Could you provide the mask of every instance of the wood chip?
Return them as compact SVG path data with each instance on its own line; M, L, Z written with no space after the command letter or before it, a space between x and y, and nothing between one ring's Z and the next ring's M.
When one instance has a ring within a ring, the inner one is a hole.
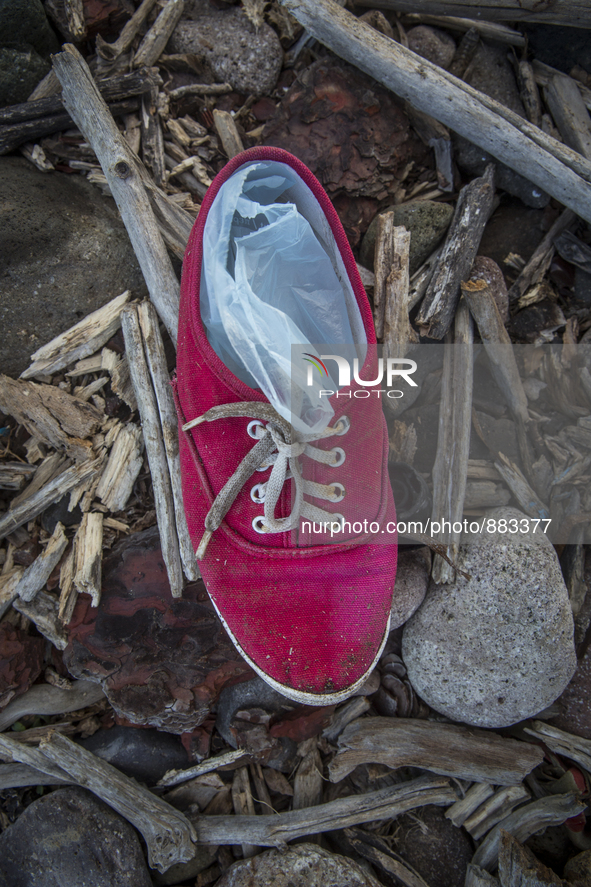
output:
M133 487L143 464L143 438L141 428L133 423L129 423L120 429L112 448L106 466L96 490L96 496L101 499L103 503L109 511L116 513L124 509L132 493Z
M14 609L21 613L34 623L38 630L59 650L64 650L67 645L67 637L58 616L59 604L55 597L40 590L33 600L29 602L24 601L18 597L14 598L13 605Z
M44 587L52 572L59 562L68 544L68 540L65 535L63 525L58 522L50 539L45 549L25 571L16 589L17 594L24 602L32 601L39 591Z
M163 51L175 28L184 10L184 0L168 0L155 22L145 35L133 58L133 67L150 66L154 65Z
M242 142L232 115L228 112L214 109L213 114L214 124L224 150L229 160L244 150Z
M445 817L451 820L456 827L460 827L468 817L484 803L484 802L494 794L494 789L491 785L484 783L474 783L467 792L465 796L450 807L445 813Z
M92 606L97 607L100 600L101 590L102 562L103 516L101 512L85 513L74 540L75 558L75 566L73 582L79 593L88 593L92 599Z

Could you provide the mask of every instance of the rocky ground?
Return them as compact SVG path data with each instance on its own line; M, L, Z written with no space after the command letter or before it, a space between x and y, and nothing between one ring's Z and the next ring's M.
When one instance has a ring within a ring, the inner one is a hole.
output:
M154 463L141 435L147 419L131 378L127 317L149 323L145 277L90 141L64 113L50 55L74 42L98 83L120 91L109 102L119 131L142 162L162 213L156 216L177 276L188 232L212 178L241 146L276 145L298 155L322 181L340 215L380 325L381 246L386 219L410 232L405 296L416 294L405 320L419 333L439 250L457 238L456 210L470 186L486 196L489 156L319 44L276 1L144 0L147 17L123 46L126 25L141 6L128 0L0 0L0 317L0 841L0 885L10 887L69 885L405 885L409 887L591 883L591 834L586 821L591 775L589 488L591 389L587 352L591 334L591 232L587 223L508 166L496 163L489 219L476 243L466 277L487 283L505 336L531 350L521 366L533 461L528 464L512 399L481 358L474 363L473 434L466 455L466 514L499 522L549 515L562 534L510 543L499 532L479 547L463 539L447 567L436 544L401 546L390 638L379 665L359 694L337 708L297 706L262 683L232 647L194 566L185 561L182 597L173 581L161 509L152 486ZM472 27L347 4L347 9L386 37L439 66L569 145L569 135L547 101L547 83L561 71L591 108L591 56L587 31L518 21L488 37ZM442 490L435 465L443 366L435 358L410 410L388 416L398 516L428 513ZM173 23L157 50L144 38L162 14ZM175 347L162 326L159 367L173 372ZM565 345L556 360L537 345ZM475 342L489 333L477 315Z

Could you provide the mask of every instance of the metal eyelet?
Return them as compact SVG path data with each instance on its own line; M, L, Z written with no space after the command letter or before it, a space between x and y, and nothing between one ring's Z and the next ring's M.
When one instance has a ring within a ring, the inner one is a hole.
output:
M346 434L349 430L351 425L349 418L346 416L342 416L337 423L337 426L342 423L344 427L340 430L334 432L335 436L342 436Z
M254 429L259 426L265 429L264 423L259 420L253 420L248 423L247 429L247 433L251 438L256 440L260 440L260 437L254 433Z
M344 516L342 514L338 513L333 513L335 514L331 514L332 522L338 522L341 526L339 531L344 533L344 527L343 527L345 520Z
M335 503L339 502L343 500L345 495L345 490L344 486L340 483L332 483L331 486L335 492L333 496L328 500Z
M257 533L262 534L266 534L268 531L264 522L264 516L258 516L253 519L252 524L253 528Z
M253 502L260 504L264 503L265 499L265 490L263 484L257 484L250 490L250 496Z
M334 455L337 460L331 463L331 467L337 467L341 466L344 462L346 458L346 454L344 450L339 447L334 447L330 452Z

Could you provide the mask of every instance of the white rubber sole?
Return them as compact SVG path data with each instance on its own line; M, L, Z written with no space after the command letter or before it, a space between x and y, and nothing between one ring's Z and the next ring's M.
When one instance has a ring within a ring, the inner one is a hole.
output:
M229 627L213 599L209 597L229 637L241 656L266 683L279 693L287 698L302 704L321 705L332 705L342 702L354 695L366 681L376 666L386 644L390 630L390 617L389 615L385 632L379 649L372 663L363 675L356 682L345 689L333 694L317 694L296 690L277 681L265 673L244 651Z

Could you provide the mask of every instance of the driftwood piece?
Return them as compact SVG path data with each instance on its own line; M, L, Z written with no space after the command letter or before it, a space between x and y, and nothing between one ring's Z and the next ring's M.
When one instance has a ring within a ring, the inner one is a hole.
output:
M18 566L13 568L7 573L0 575L0 620L10 608L13 602L16 598L16 588L24 571L24 567Z
M493 21L520 21L539 22L584 28L591 27L591 11L585 0L555 0L550 4L539 6L535 4L524 4L518 0L504 0L496 3L478 4L471 0L406 0L359 0L358 5L411 13L430 13L443 16L454 15L477 19L485 19Z
M177 339L179 286L146 193L138 160L125 143L100 93L84 60L73 46L67 44L63 51L53 57L54 67L62 85L64 103L76 124L95 152L120 212L145 279L152 300L174 343Z
M184 770L172 770L167 772L157 783L158 787L173 787L196 777L213 772L222 767L236 763L248 754L242 749L237 749L220 755L209 758L199 764Z
M479 840L494 826L506 817L518 804L531 799L530 793L520 784L519 786L510 786L500 789L489 798L463 822L463 826L475 840Z
M73 582L79 593L88 593L92 599L92 606L97 607L101 596L102 562L103 515L100 511L84 514L75 538L75 566Z
M591 121L577 84L572 78L565 75L554 75L545 89L545 100L560 133L565 143L574 150L591 160Z
M563 72L534 58L532 61L532 67L536 83L540 86L547 86L554 76L562 76ZM587 109L591 111L591 89L583 83L577 80L576 83L584 103Z
M98 34L96 44L98 54L104 59L108 61L114 60L124 53L130 48L134 38L141 28L155 4L157 0L144 0L127 23L123 27L116 41L112 43L108 43Z
M465 883L465 887L500 887L500 881L485 870L473 864L469 864L467 868Z
M499 160L518 172L587 220L591 220L591 164L571 149L547 135L514 112L378 32L343 9L333 0L280 0L310 34L337 54L377 80L422 111L429 114L490 153Z
M204 816L192 818L199 843L236 844L248 843L259 846L279 846L296 838L357 825L363 822L393 818L408 811L429 804L445 806L454 802L456 795L447 780L435 777L420 777L410 781L366 794L356 795L301 810L285 813L256 816Z
M46 9L51 19L53 19L62 35L69 41L76 43L84 41L87 36L87 27L84 9L84 4L83 0L49 0L46 4Z
M330 782L338 782L350 773L357 765L367 763L381 763L393 769L405 766L414 766L444 775L500 785L518 785L525 775L541 762L543 754L540 748L516 740L502 738L496 734L453 725L438 724L413 719L372 717L361 719L350 724L339 737L337 754L329 765Z
M59 650L65 650L68 640L58 616L59 603L57 599L41 590L32 601L28 602L16 597L13 602L14 609L21 613L33 622L39 631Z
M178 87L172 90L168 94L169 100L174 101L193 95L222 95L233 91L233 87L227 83L214 83L210 84L204 83L196 83Z
M569 882L564 881L551 869L541 863L529 848L524 846L515 838L507 832L501 830L498 860L499 876L503 887L524 887L529 884L533 887L550 887L550 885L562 887Z
M90 314L78 323L37 350L31 357L32 363L21 375L21 379L27 379L39 374L50 375L79 360L95 353L116 333L120 325L120 313L132 294L128 290Z
M184 0L168 0L152 26L145 35L136 52L133 61L133 67L150 66L154 65L163 51L175 28L184 10Z
M256 762L249 765L250 774L255 788L254 800L258 803L260 812L264 814L273 812L273 808L269 792L260 763Z
M539 498L518 467L504 454L499 452L494 464L497 470L513 494L521 508L531 517L535 519L546 520L550 517L548 508Z
M157 107L157 91L148 100L147 96L142 99L141 112L141 135L142 157L144 163L152 173L156 185L160 187L165 183L166 170L164 158L164 144L161 123Z
M175 509L166 454L160 425L158 409L146 362L137 311L134 306L128 306L122 314L122 325L131 376L142 423L142 428L152 480L156 511L162 546L162 554L166 565L173 597L181 597L183 587L183 579L175 516Z
M374 292L373 296L374 310L374 320L377 338L382 338L384 330L384 320L386 297L386 282L390 272L393 246L394 212L378 214L374 259Z
M174 506L174 514L180 554L185 575L191 581L196 581L200 576L188 528L183 504L178 435L178 422L167 368L165 351L158 323L158 318L152 305L146 301L138 307L138 318L144 342L147 362L155 393L162 432L162 436L168 467Z
M445 243L439 255L439 262L427 289L417 319L417 324L423 328L423 333L433 338L441 339L450 327L460 296L460 283L467 279L478 250L483 231L492 209L494 194L494 166L490 164L482 177L475 179L461 190Z
M496 867L498 858L501 832L506 831L522 842L536 832L551 826L562 824L569 818L577 815L585 810L586 805L579 800L577 792L549 796L525 805L512 813L490 831L478 848L472 860L472 864L491 871Z
M460 827L469 816L476 810L490 797L495 793L493 787L485 783L476 783L470 787L465 796L459 800L445 812L445 817L451 820L456 827Z
M405 17L405 22L422 23L464 32L475 31L479 36L496 42L523 48L526 44L526 38L518 31L506 25L491 21L444 15L438 16L426 14L410 14ZM450 72L455 74L450 65Z
M581 767L591 774L591 741L559 729L541 721L534 721L531 728L525 728L527 733L546 744L552 751L578 763Z
M35 466L19 462L5 462L0 464L0 489L15 490L20 490L24 485L35 473L37 469Z
M79 710L91 705L104 698L104 692L99 684L84 680L73 681L71 688L65 689L48 684L35 684L27 692L10 702L0 713L0 732L27 715L49 716Z
M108 461L97 488L96 494L110 512L116 513L124 508L132 492L134 484L143 464L143 440L141 428L133 423L129 423L120 429L110 453Z
M23 601L30 602L45 585L55 567L59 562L68 544L63 525L58 522L52 535L45 549L25 571L16 589L16 593Z
M368 699L364 696L359 696L345 702L334 714L329 724L323 731L322 736L333 744L348 724L369 710L371 705Z
M8 510L0 519L0 540L30 520L34 519L50 505L72 490L73 488L95 476L102 465L102 458L68 466L56 477L31 496L17 506Z
M433 520L448 520L453 527L454 522L460 522L463 515L470 443L473 378L473 326L467 304L462 300L456 312L454 330L454 343L445 347L441 391L437 450L433 473ZM455 581L456 570L445 560L436 555L433 563L432 578L438 584ZM447 556L455 564L458 556L461 533L453 532L447 545Z
M392 227L390 259L390 269L385 281L383 292L384 306L383 334L385 358L405 356L409 343L418 343L418 337L410 324L409 315L409 265L410 233L403 227Z
M69 781L68 774L59 767L50 761L39 749L30 747L23 743L19 742L6 733L0 734L0 756L12 762L24 764L46 774L47 776L62 780Z
M184 815L106 762L87 751L66 737L55 733L40 744L40 753L49 761L66 773L80 785L90 790L135 826L145 839L148 851L149 865L162 873L175 864L189 861L195 854L195 832L191 824Z
M226 155L230 159L243 151L243 145L234 120L230 112L214 109L213 114L214 124Z
M238 768L235 772L231 790L234 813L239 816L255 816L254 803L249 778L248 768L244 766ZM249 858L255 855L257 849L251 843L241 842L242 852L244 858Z
M302 745L308 746L297 769L294 780L294 792L292 806L293 811L318 805L322 799L323 780L322 771L322 762L315 737Z
M66 785L72 782L66 778L53 777L46 774L27 764L13 763L8 764L0 764L0 791L5 789L32 786Z
M538 87L536 83L532 65L527 60L522 60L517 64L516 71L520 94L529 121L536 126L541 126L542 111Z
M105 370L110 373L112 391L126 403L134 412L137 408L137 404L134 393L129 370L129 366L125 355L118 355L112 350L107 348L103 348L100 358L101 362L101 369Z
M561 214L541 241L532 255L509 290L508 295L510 304L518 302L531 286L541 281L549 267L554 253L554 240L566 229L571 225L575 218L575 214L566 208Z

